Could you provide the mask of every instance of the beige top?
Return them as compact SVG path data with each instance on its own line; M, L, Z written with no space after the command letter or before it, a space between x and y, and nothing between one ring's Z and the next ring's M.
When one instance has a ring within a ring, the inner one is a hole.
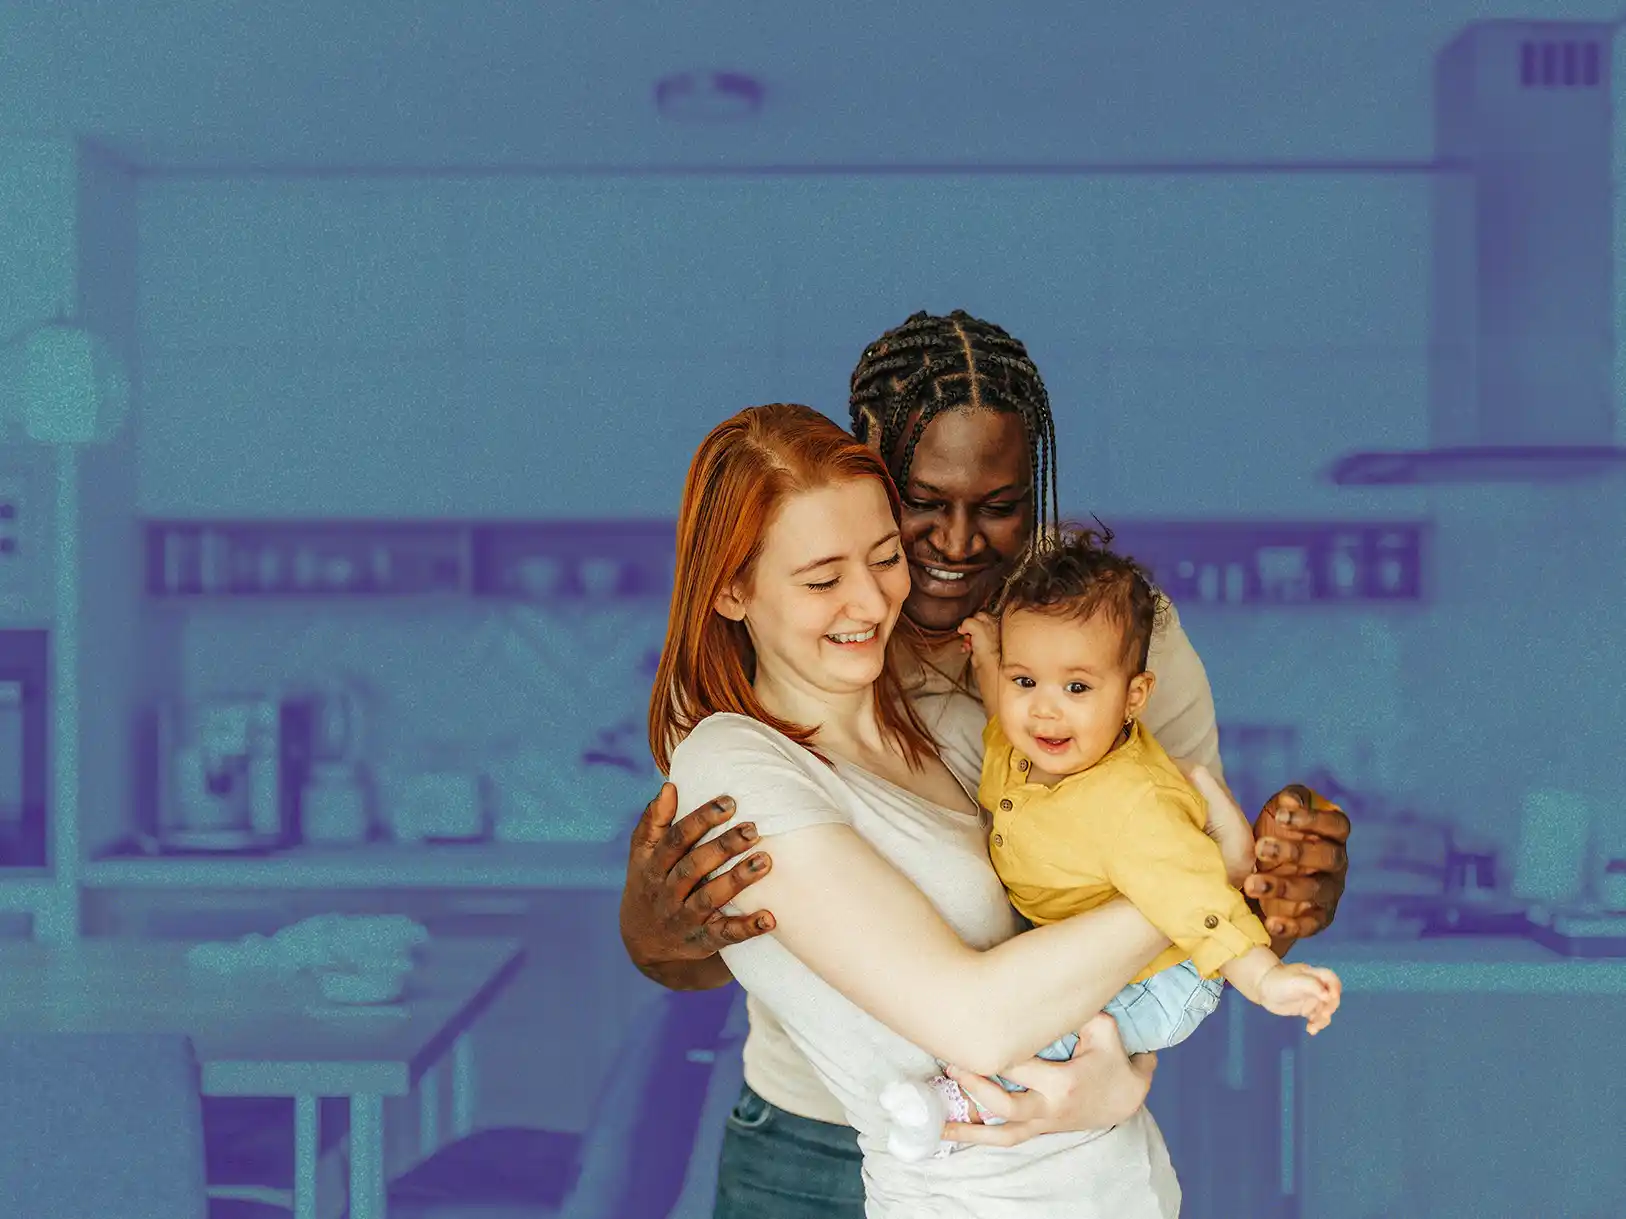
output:
M899 1078L927 1079L938 1070L935 1058L846 998L772 935L723 949L724 958L750 996L752 1056L763 1047L760 1031L770 1021L775 1032L770 1047L859 1135L868 1219L1175 1219L1180 1192L1158 1128L1145 1111L1112 1131L1055 1134L1010 1149L977 1147L915 1165L899 1161L886 1151L887 1120L878 1103L883 1087ZM987 857L986 819L940 806L839 759L833 769L776 731L749 717L722 713L705 719L674 752L670 774L684 808L725 787L736 801L736 818L754 821L766 839L821 825L846 825L922 891L945 923L971 947L988 949L1018 933L1020 923ZM943 760L969 789L978 779L982 714L974 700L959 694L941 696L932 711L942 733ZM746 1069L761 1079L762 1059L751 1057Z
M1154 691L1140 718L1174 760L1185 766L1204 765L1223 783L1215 708L1206 672L1171 603L1166 602L1151 646L1148 668L1157 675ZM744 1080L761 1096L787 1112L827 1123L848 1124L842 1108L782 1026L753 995L747 999L750 1028L744 1048ZM916 706L935 735L948 765L975 791L980 777L984 721L974 716L947 714L945 710L961 700L946 697L953 681L968 673L969 659L954 649L934 659L934 669L913 695ZM725 771L716 789L737 795ZM984 846L983 859L990 879L997 883ZM970 770L964 773L954 759L970 759ZM974 680L960 683L975 692Z

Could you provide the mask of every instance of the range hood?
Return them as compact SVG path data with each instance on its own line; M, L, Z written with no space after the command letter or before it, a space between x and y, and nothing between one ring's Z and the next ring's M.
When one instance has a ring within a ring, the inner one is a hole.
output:
M1626 468L1626 448L1616 442L1613 122L1610 85L1613 26L1605 23L1490 21L1471 24L1438 55L1435 73L1436 149L1441 168L1434 190L1429 448L1355 453L1339 458L1328 471L1335 484L1354 486L1570 480Z

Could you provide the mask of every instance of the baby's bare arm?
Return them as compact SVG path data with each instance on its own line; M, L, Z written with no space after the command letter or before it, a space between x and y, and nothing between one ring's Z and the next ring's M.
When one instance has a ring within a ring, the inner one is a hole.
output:
M981 700L990 717L997 712L996 702L999 680L1000 652L998 623L988 614L982 613L963 621L959 630L971 654L971 662Z

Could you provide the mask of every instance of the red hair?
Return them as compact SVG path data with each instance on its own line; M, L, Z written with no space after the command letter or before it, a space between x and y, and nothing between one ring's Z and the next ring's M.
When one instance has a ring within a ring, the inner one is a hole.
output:
M652 692L649 715L649 747L662 774L668 773L672 749L701 721L712 714L731 712L754 718L807 747L817 728L782 721L765 710L752 688L757 660L744 623L727 619L714 609L719 596L732 587L748 587L771 520L786 497L854 479L872 478L884 487L895 522L901 517L898 493L879 455L812 408L798 405L774 404L745 409L715 428L703 441L690 466L677 525L675 577L666 637ZM902 692L895 649L909 647L910 621L900 613L875 689L876 711L883 732L902 749L912 767L936 752L934 743Z

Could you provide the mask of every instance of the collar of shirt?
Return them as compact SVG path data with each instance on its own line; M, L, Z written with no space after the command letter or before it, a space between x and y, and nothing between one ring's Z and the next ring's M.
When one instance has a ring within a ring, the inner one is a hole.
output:
M1033 763L1010 740L1001 723L1001 733L1008 747L1006 762L1006 789L1012 793L1028 799L1077 786L1088 781L1097 768L1110 760L1139 758L1146 752L1144 731L1139 721L1134 720L1128 738L1118 743L1090 768L1061 777L1055 784L1042 784L1029 779Z

